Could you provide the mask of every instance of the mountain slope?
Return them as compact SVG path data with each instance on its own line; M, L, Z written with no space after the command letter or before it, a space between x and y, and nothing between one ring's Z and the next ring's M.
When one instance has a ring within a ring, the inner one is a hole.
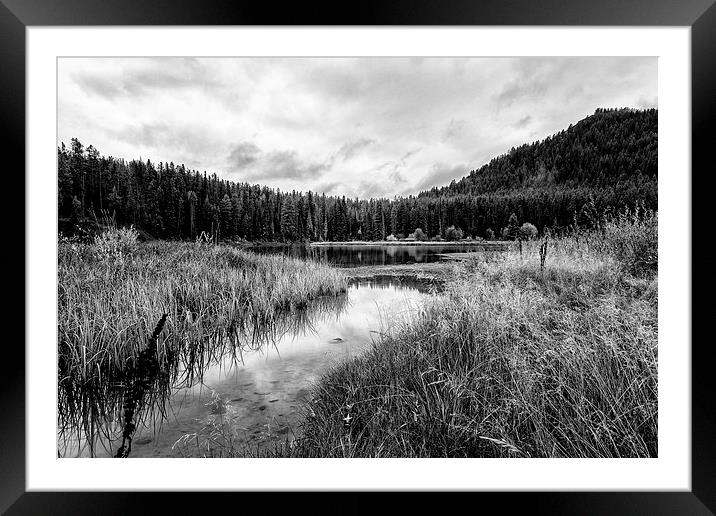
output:
M594 114L556 134L536 143L522 145L494 159L462 179L447 186L434 188L419 195L432 197L515 192L527 188L580 187L595 188L610 187L620 183L657 183L657 139L658 113L656 109L643 110L623 109L598 109Z
M500 233L514 212L519 222L532 222L541 232L546 226L558 231L571 223L586 204L597 215L608 208L614 210L640 202L647 208L657 208L657 110L599 110L593 115L544 140L517 147L450 185L400 199L353 199L310 192L284 192L264 186L233 182L177 165L138 160L128 161L100 155L98 150L73 139L70 148L58 147L58 214L64 231L73 232L79 221L94 220L101 213L113 213L118 224L131 224L157 238L192 239L203 233L228 239L303 241L308 240L381 240L390 234L407 236L419 228L429 237L446 237L449 226L461 228L465 235L484 237Z

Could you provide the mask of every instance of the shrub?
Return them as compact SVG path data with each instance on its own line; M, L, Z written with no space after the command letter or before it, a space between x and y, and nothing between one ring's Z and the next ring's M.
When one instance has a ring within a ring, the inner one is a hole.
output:
M461 229L457 228L454 226L449 226L446 230L446 238L447 240L452 241L459 240L463 238L463 232Z
M421 228L416 228L415 232L411 234L415 239L420 241L424 241L428 240L428 236L425 234Z
M524 240L530 240L537 237L538 231L536 227L532 223L525 222L520 228L519 232L520 236Z
M125 228L119 228L113 227L95 236L93 245L96 257L102 260L108 260L123 261L124 258L132 254L136 247L138 239L138 231L132 226Z
M604 229L604 242L607 252L611 253L628 273L638 277L649 276L658 272L658 214L652 211L642 212L638 209L632 211L626 210L612 220L606 223Z
M386 241L396 241L397 239L395 235L391 234L386 237Z
M494 231L490 228L489 227L486 231L486 239L489 240L493 240L495 239L495 235Z

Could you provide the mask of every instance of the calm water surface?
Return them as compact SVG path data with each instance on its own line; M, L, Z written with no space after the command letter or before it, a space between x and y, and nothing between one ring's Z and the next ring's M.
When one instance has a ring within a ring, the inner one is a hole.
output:
M342 267L369 266L435 262L439 260L438 254L442 253L479 251L481 247L474 245L447 244L443 245L363 245L301 246L255 246L249 250L262 254L281 254L333 264Z
M204 373L202 382L190 388L175 389L165 407L165 418L159 414L143 428L138 429L134 437L130 457L157 457L200 456L206 452L206 442L212 437L220 442L227 434L231 437L234 447L255 449L273 441L284 441L300 434L301 408L312 384L332 365L364 351L381 331L410 317L426 297L434 295L434 287L413 281L382 279L354 281L345 295L321 300L317 308L310 306L304 311L292 314L261 349L243 353L243 360L228 357L210 366ZM103 446L94 451L97 456L109 456L119 445L119 441L104 439ZM66 452L64 456L80 455L89 457L89 450ZM216 436L216 428L224 428L223 436Z

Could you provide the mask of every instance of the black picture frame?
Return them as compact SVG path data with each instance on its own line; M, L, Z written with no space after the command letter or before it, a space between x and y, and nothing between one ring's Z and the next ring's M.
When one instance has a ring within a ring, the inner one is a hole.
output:
M294 3L279 7L268 3L213 0L104 0L0 0L0 118L7 134L3 140L10 165L5 170L5 185L18 181L7 194L24 204L25 190L20 170L25 170L25 61L25 30L27 26L48 25L426 25L691 26L692 120L692 218L694 225L709 219L706 181L712 173L709 159L716 123L716 9L713 0L539 0L463 0L440 3L426 0L364 1L349 7L340 3ZM707 324L713 311L709 302L699 302L697 291L705 293L713 281L707 274L692 292L692 488L691 492L485 493L450 495L450 506L496 503L507 509L524 508L538 513L561 514L713 514L716 509L716 417L711 385L711 346L707 338L697 339L697 328ZM186 513L195 506L206 510L215 504L240 502L243 508L251 501L260 501L261 494L233 493L192 496L186 494L25 492L25 352L14 339L4 338L7 366L4 371L0 449L0 510L13 514L147 513L160 495L162 511L180 510ZM365 512L375 510L384 504L377 494L367 497L353 492L340 502L323 496L303 501L309 493L292 493L291 505L321 512ZM401 500L402 510L427 509L435 503L449 510L443 503L417 492ZM696 247L706 245L696 225L692 231L692 275L705 269L698 267L698 258L708 259L708 254L694 252ZM13 243L25 240L24 225L14 224L7 234ZM25 250L12 252L27 275ZM286 499L284 495L271 494L271 505ZM25 303L16 302L15 306L24 310Z

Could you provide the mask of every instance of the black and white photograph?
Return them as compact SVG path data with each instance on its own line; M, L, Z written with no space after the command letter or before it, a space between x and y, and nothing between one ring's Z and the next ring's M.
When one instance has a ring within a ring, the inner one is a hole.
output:
M654 57L60 57L57 67L57 458L658 458L658 349L658 59Z

